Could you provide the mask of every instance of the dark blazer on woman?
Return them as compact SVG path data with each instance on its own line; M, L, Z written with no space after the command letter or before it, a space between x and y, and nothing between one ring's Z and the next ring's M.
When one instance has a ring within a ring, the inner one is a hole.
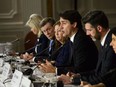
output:
M70 62L71 58L71 42L69 39L66 43L65 41L65 44L61 45L60 49L56 52L56 55L54 55L55 59L55 65L57 68L57 73L58 75L62 74L66 74L69 70L69 67L72 67L71 60Z

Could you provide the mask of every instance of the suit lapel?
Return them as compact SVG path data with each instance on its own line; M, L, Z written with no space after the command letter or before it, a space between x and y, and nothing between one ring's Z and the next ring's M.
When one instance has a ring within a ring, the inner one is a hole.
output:
M110 44L111 40L111 33L109 32L107 36L105 41L104 46L102 46L100 47L99 58L97 66L96 71L101 71L102 66L102 62L104 62L104 61L106 57L105 58L106 54L107 48Z

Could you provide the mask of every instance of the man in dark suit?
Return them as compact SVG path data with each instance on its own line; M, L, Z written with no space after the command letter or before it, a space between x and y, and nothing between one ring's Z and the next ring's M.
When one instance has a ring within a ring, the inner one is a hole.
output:
M112 34L109 28L109 23L107 18L103 11L95 10L93 11L91 11L84 16L83 18L83 22L85 26L85 28L87 32L91 30L95 31L92 36L92 33L91 36L92 37L96 39L100 40L101 44L101 49L99 55L99 59L97 65L96 70L90 73L91 72L83 74L82 75L82 79L91 83L92 84L94 84L99 83L101 76L102 76L107 72L116 67L116 62L115 64L116 58L116 56L111 46L110 47L111 37ZM88 77L87 75L88 73Z
M38 63L38 61L44 62L43 59L50 59L51 61L50 57L53 51L54 53L55 49L57 49L60 45L56 39L55 38L55 34L53 25L55 24L55 20L54 19L50 17L45 17L47 18L43 18L43 19L40 23L39 25L41 29L41 30L43 33L37 41L37 46L30 49L29 50L28 52L32 52L33 50L37 50L36 51L35 55L31 55L33 56L27 54L28 58L28 59L32 59L32 57L34 61Z
M60 45L56 39L55 38L55 34L53 25L55 24L55 20L54 19L50 17L47 17L43 19L40 23L41 30L46 37L47 37L48 41L45 43L41 45L48 45L45 47L47 48L40 51L42 52L40 52L36 55L35 60L36 62L41 61L41 59L45 58L46 60L46 58L51 60L55 60L54 59L50 59L51 54L56 50L54 49L57 49ZM44 42L42 39L40 40Z
M82 28L81 20L81 16L77 11L73 10L68 10L64 12L59 14L60 18L60 20L61 26L60 24L63 34L63 36L68 36L70 39L72 43L72 55L71 59L73 66L73 67L72 71L77 73L78 72L91 71L89 70L95 69L97 63L98 53L97 49L94 43L90 37L86 35L83 29Z
M36 46L31 47L31 48L26 50L26 52L30 53L34 53L35 54L39 53L48 46L47 45L46 42L47 44L49 40L44 34L40 34L42 35L38 38L37 39L35 45Z
M81 82L81 86L86 87L116 87L116 68L115 68L111 70L105 74L102 78L101 83L95 84L96 85L91 85L90 83L83 81ZM116 27L113 28L113 30L112 28L110 32L112 33L112 40L110 44L110 47L111 45L116 55Z
M96 39L100 40L101 44L101 49L99 55L99 57L96 69L94 70L93 71L80 73L80 75L75 75L72 77L72 79L73 77L72 82L76 83L74 82L78 81L80 80L78 80L81 74L81 79L82 81L86 81L92 84L95 84L101 82L102 78L106 73L107 72L114 68L116 68L116 62L115 64L116 58L116 56L111 46L110 47L111 37L111 32L109 28L109 25L108 20L105 14L104 13L104 12L97 10L93 11L91 11L86 14L83 18L83 22L85 26L86 32L89 33L87 32L91 33L91 37L95 38ZM68 80L67 81L68 83L72 83Z

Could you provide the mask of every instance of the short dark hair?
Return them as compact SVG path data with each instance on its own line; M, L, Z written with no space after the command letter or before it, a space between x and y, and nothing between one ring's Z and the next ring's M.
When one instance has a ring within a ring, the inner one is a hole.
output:
M43 19L40 23L40 27L42 27L48 23L49 23L53 26L55 24L55 20L51 17L45 17L47 18L43 18Z
M103 11L97 10L92 10L94 11L89 11L84 17L83 15L82 21L84 24L89 23L94 27L95 27L95 28L99 25L106 29L109 28L109 22L107 17Z
M59 16L63 18L64 19L69 20L72 25L74 22L77 22L77 27L81 29L82 29L82 25L81 20L82 18L79 12L75 10L68 10L64 11L64 12L59 14Z
M111 29L111 33L115 35L116 37L116 27L114 27Z

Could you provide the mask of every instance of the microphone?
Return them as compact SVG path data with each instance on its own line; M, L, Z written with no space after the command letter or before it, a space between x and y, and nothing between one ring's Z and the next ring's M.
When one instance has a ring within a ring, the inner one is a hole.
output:
M26 53L24 52L32 53L29 51L33 49L37 46L41 46L43 44L41 43L40 43L36 45L26 50L27 51L19 52L20 53L17 55L21 56L19 55Z
M27 42L26 40L24 44L26 44L30 42L32 40L27 40Z
M36 55L37 56L41 55L42 54L50 48L51 47L48 47L46 48Z
M18 37L17 39L16 39L10 42L13 43L14 43L20 40Z
M55 56L63 46L62 44L61 46L54 51L49 57L52 61Z
M42 56L42 57L41 59L41 54L42 54L50 48L50 46L49 46L43 50L39 53L35 55L35 60L33 61L38 62L39 61L45 63L45 59L48 59L46 60L51 61L54 63L54 61L52 61L54 57L55 57L56 53L58 53L58 52L62 47L64 45L62 45L57 49L52 53L52 54L47 57L49 58L42 58L44 57L46 56ZM40 58L37 58L38 57Z
M60 52L58 51L64 46L62 45L54 51L49 57L50 58L46 60L50 61L53 66L55 65L55 59L56 55Z
M26 50L27 51L28 51L34 48L42 45L42 43L40 43ZM29 40L28 42L30 42Z
M52 44L53 45L49 46L41 51L41 52L34 56L38 56L42 54L54 45Z
M35 55L35 57L34 61L37 63L39 61L43 63L45 63L46 56L47 58L48 56L47 55L41 56L42 54L50 48L50 46L48 46L48 47L44 49L39 53ZM39 57L39 58L38 59L38 57Z
M45 61L46 59L52 63L54 66L55 62L55 58L60 49L64 46L62 45L54 51L50 56L49 54L49 57L45 59L41 58L40 58L37 60L43 63L45 63ZM44 50L44 51L48 49L49 49L49 47Z
M39 66L37 64L33 69L31 68L28 69L23 72L24 75L32 75L34 70Z

